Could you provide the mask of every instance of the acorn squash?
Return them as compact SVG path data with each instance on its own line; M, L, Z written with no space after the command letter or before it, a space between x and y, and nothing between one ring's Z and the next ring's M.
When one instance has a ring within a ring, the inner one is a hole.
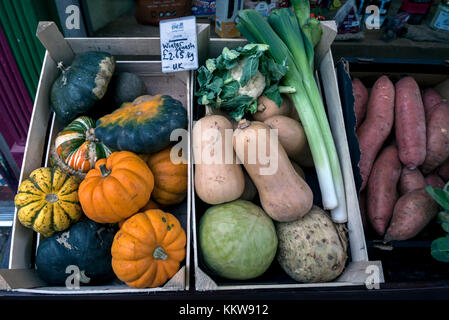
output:
M54 232L65 230L72 224L80 219L82 212L78 197L78 193L79 181L76 177L67 175L59 168L39 168L35 170L30 174L29 178L24 180L20 185L14 200L18 211L17 215L20 222L24 226L32 229L46 237L51 236Z
M130 103L126 103L112 113L99 119L96 124L95 135L109 147L118 150L124 150L131 151L135 153L152 153L157 152L167 147L170 143L170 136L173 130L180 128L186 128L187 124L187 113L181 102L167 95L160 94L155 96L144 95L139 97Z
M60 62L57 67L63 72L54 82L51 89L51 99L52 107L58 119L64 123L68 123L81 114L87 111L98 101L105 95L109 83L115 68L115 60L113 56L106 52L90 51L77 55L71 65L67 68Z
M74 286L86 284L101 284L114 279L114 275L111 264L111 248L116 229L108 226L99 224L89 220L85 220L75 224L65 231L56 233L50 237L41 240L37 251L36 260L37 271L40 277L50 285L61 285ZM76 283L75 277L78 276L74 273L79 271L79 283Z
M83 116L74 120L57 135L52 155L54 162L65 172L83 179L88 171L94 167L97 160L108 157L113 152L95 137L95 121L89 117Z

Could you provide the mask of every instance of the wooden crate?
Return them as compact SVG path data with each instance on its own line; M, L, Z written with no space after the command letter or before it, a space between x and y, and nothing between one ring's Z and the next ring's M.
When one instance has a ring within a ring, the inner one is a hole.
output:
M198 206L201 202L195 195L194 182L191 183L192 191L192 225L194 253L195 287L198 291L213 290L266 289L285 288L328 287L365 285L370 275L375 277L380 284L384 282L381 261L369 261L367 251L362 222L359 209L356 187L355 186L345 127L333 59L330 46L336 36L336 26L334 21L322 22L323 30L323 36L315 51L315 63L318 67L317 75L321 82L327 109L328 117L339 157L344 180L348 218L347 226L349 233L350 258L345 270L341 276L333 282L325 283L314 283L306 284L298 283L286 275L280 268L272 267L264 275L253 281L228 281L206 273L202 268L203 266L199 252L197 233L197 226L204 208L199 213ZM224 47L233 48L244 45L248 42L244 39L211 39L209 43L209 57L217 57ZM198 112L198 105L194 102L193 119ZM191 174L193 178L193 165Z
M52 83L58 75L58 71L56 61L63 61L69 65L75 54L91 50L110 52L117 60L116 70L134 72L141 76L145 83L149 94L168 94L181 101L187 112L188 118L191 119L191 110L193 87L193 72L187 71L167 74L161 72L160 51L160 42L158 37L148 38L70 38L64 39L54 25L50 23L41 23L38 31L38 35L42 42L46 43L47 48L33 110L20 179L21 183L34 169L47 165L50 149L54 142L55 135L62 129L61 124L55 120L54 114L50 109L50 102L49 95ZM35 232L22 226L18 220L16 211L12 233L9 269L0 270L0 289L34 293L53 294L80 294L125 293L184 290L189 289L190 257L190 241L191 189L189 185L187 199L172 211L180 221L187 234L186 258L184 264L175 276L166 283L163 287L143 289L133 289L119 281L103 286L82 286L78 289L70 289L63 287L49 287L39 279L34 268L34 258L39 238ZM209 34L209 24L197 24L199 60L200 64L206 56L207 44ZM188 135L188 152L190 152L190 135ZM54 40L59 34L59 41ZM189 183L191 169L189 169Z

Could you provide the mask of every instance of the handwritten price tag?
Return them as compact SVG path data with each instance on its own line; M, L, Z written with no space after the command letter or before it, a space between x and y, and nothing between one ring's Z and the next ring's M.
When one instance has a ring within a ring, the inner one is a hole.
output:
M197 40L196 19L195 15L190 17L185 17L160 21L160 36L161 50L162 72L173 72L189 70L194 70L198 68L198 53Z

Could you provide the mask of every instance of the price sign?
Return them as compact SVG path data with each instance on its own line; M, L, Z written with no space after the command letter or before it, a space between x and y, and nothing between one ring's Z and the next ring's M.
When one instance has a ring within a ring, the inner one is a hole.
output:
M189 17L185 17L160 21L160 38L161 50L162 72L175 72L189 70L194 70L198 68L198 52L197 41L196 18L194 15Z

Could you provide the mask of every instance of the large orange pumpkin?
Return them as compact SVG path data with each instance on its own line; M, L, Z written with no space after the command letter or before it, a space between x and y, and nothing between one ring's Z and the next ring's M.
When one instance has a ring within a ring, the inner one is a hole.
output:
M102 159L97 161L94 168L89 171L79 187L78 194L82 208L86 216L92 220L99 223L115 223L127 218L135 213L149 201L154 185L154 176L143 160L133 153L127 151L113 152L107 159Z
M111 249L112 259L112 268L117 277L131 287L137 288L156 287L163 285L166 281L174 276L180 268L180 263L184 260L186 253L186 234L176 217L171 214L158 209L153 209L138 213L125 221L120 229L115 236Z
M170 147L151 155L147 158L147 163L155 178L155 186L152 195L152 199L158 203L164 205L171 205L180 203L185 199L187 192L187 164L183 163L176 164L171 161L170 157L171 147Z

